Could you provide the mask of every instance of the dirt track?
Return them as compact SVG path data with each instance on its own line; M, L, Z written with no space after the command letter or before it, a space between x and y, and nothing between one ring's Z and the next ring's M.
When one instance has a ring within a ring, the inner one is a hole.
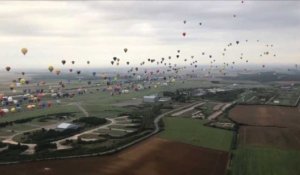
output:
M27 163L5 166L0 166L0 170L1 174L10 175L40 175L44 174L51 175L63 175L67 174L74 175L197 175L201 174L210 175L224 175L228 159L228 153L221 151L210 150L186 144L185 144L154 137L119 153L111 156L73 159Z

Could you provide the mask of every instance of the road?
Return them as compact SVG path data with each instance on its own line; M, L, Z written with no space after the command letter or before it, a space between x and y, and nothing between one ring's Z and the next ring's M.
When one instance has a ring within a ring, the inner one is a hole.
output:
M230 103L226 103L222 108L215 112L211 114L208 118L208 120L214 120L215 119L220 115L227 109L236 103L234 102Z
M202 105L205 103L200 103L196 104L181 111L177 112L171 115L173 116L176 117L174 116L179 116L187 112L192 110L197 107Z

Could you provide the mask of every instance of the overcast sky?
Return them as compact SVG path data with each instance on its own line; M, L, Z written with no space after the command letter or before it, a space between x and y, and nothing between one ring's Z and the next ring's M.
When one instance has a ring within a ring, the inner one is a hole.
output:
M132 1L118 2L108 1L104 2L94 1L82 2L84 1L64 2L51 1L45 2L28 1L0 2L0 44L1 48L0 57L1 61L0 65L4 68L7 64L13 68L30 67L46 68L50 65L61 67L60 61L64 59L68 61L75 60L78 67L87 66L85 61L90 60L93 67L99 66L108 67L113 56L120 57L123 65L127 60L136 65L147 58L158 58L177 55L176 51L180 48L183 58L188 58L193 54L201 65L211 62L207 55L201 56L202 51L212 55L219 63L236 61L236 63L244 63L239 58L240 54L244 53L244 60L248 59L249 63L268 64L274 63L295 64L300 64L300 33L300 1L247 1L243 4L239 1L217 1L213 2L199 1L166 1L162 2L154 1ZM240 41L239 45L227 49L226 56L222 56L223 50L229 42L234 43ZM27 47L30 52L24 57L19 50L23 47ZM262 57L258 55L268 50L271 55ZM274 44L273 48L266 47L265 44ZM128 48L128 53L124 53L122 48ZM182 63L184 62L176 59L172 62ZM186 37L181 36L186 31ZM236 19L232 16L236 14ZM276 53L276 57L271 56ZM183 24L184 19L187 23Z

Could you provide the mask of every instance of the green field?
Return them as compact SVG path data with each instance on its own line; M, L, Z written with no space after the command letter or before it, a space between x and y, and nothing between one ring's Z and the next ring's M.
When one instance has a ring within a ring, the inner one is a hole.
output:
M300 152L298 151L281 150L277 149L265 148L239 148L234 154L232 165L231 175L299 175L300 169Z
M44 109L36 109L29 111L28 110L26 111L11 113L6 114L5 116L0 118L0 122L11 121L16 121L14 120L29 118L37 116L46 115L51 114L64 112L65 113L72 112L79 113L79 115L82 115L80 110L75 106L69 105L56 105L52 107Z
M160 137L167 139L178 141L198 146L215 149L227 151L230 149L232 138L233 135L231 131L208 127L204 126L205 121L201 120L197 120L186 118L173 118L169 117L164 119L165 129L160 135Z

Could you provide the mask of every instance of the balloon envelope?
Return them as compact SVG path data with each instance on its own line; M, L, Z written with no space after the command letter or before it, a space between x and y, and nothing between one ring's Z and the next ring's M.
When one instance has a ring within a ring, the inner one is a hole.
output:
M26 55L28 51L28 49L26 48L22 48L21 51L23 54L24 55Z

